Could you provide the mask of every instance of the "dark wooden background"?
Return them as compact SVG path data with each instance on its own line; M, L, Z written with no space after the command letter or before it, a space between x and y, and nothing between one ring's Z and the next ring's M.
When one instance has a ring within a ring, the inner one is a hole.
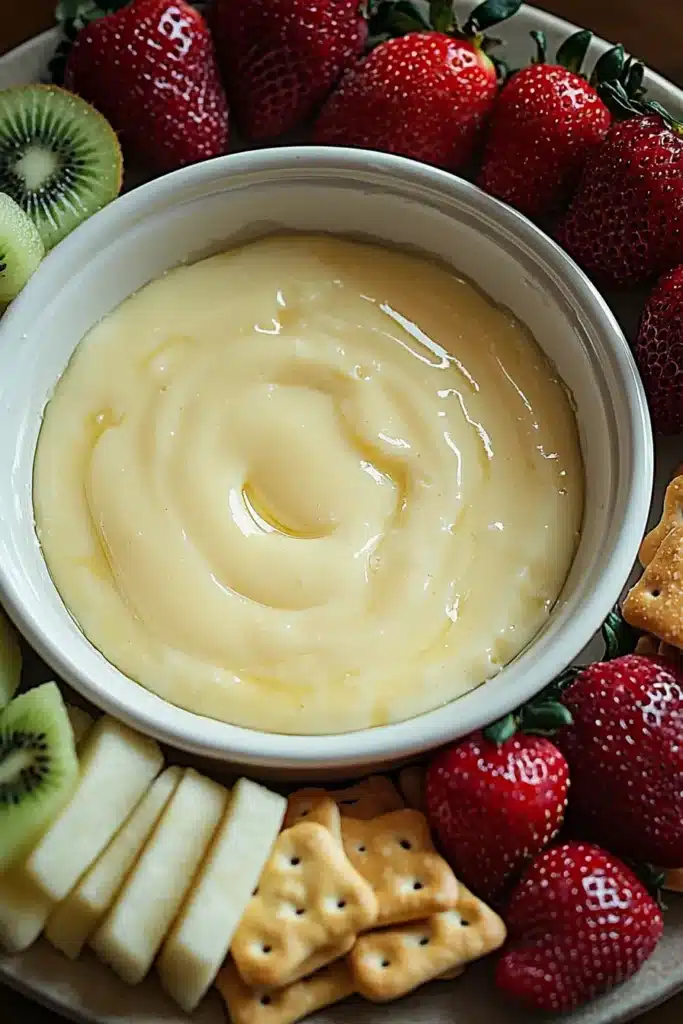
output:
M540 0L537 5L594 31L610 40L623 42L627 50L636 55L652 67L683 86L683 0ZM52 25L55 0L0 0L0 54ZM61 1024L59 1018L0 987L0 1024ZM683 996L642 1017L637 1024L683 1024Z

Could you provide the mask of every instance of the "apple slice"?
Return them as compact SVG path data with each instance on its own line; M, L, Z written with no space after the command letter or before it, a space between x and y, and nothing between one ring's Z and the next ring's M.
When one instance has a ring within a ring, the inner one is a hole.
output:
M191 769L186 769L155 830L107 917L91 938L90 944L102 961L110 965L123 980L130 984L140 983L148 972L186 896L227 806L228 790Z
M205 861L163 947L157 966L163 987L187 1013L191 1013L198 1005L214 981L225 959L234 933L251 898L280 829L287 806L287 799L245 779L241 779L235 787L225 816L220 825Z
M25 870L27 877L55 902L62 901L107 845L139 801L163 765L163 756L158 745L108 716L104 716L93 727L83 745L79 782L70 802L43 836L26 861Z
M108 912L128 874L135 864L182 776L182 768L173 767L165 770L154 782L112 841L63 902L57 905L47 923L45 935L53 945L71 959L77 959L86 941Z
M54 903L38 887L27 879L23 870L23 865L11 869L0 877L0 947L12 954L23 952L35 942L42 932Z
M72 728L74 735L74 740L77 748L81 745L94 723L94 719L88 712L77 706L66 703L66 709Z

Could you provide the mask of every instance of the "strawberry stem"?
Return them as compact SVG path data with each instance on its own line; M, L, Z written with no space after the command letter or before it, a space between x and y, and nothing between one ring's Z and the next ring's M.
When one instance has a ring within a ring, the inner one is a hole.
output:
M530 34L536 45L536 56L532 58L532 64L545 64L547 61L547 39L545 33L540 30L532 30Z

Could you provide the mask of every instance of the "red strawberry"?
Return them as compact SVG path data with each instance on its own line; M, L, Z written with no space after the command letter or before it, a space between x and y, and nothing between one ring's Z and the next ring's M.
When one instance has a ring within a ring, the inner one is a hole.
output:
M555 66L546 62L543 37L538 37L539 56L536 62L514 74L499 94L492 112L484 160L478 180L481 187L533 218L545 218L560 212L566 207L576 186L587 155L605 136L613 118L593 86L578 73L591 39L590 32L582 31L570 37L559 50ZM620 54L623 62L623 50L620 46L611 52Z
M481 29L515 12L521 4L515 0L489 0L474 11L462 31L457 29L449 3L438 0L432 7L432 22L445 28L440 31L415 32L383 42L357 67L348 72L323 109L314 129L314 141L323 144L360 147L395 153L453 170L463 168L471 159L485 121L497 94L497 77L495 65L482 49Z
M477 732L453 747L437 754L428 769L426 795L429 819L445 855L462 881L484 899L497 898L509 882L516 880L528 863L552 840L562 826L569 784L567 764L562 754L549 740L541 737L517 734L500 742L491 739L492 729L485 733ZM504 720L495 729L506 725Z
M512 894L506 915L510 941L497 967L496 983L504 993L531 1008L553 1013L568 1011L625 981L637 971L653 952L662 934L663 922L660 910L643 885L625 865L598 847L572 842L546 851L534 862Z
M619 287L632 286L650 280L683 261L683 232L679 229L683 216L683 140L658 113L651 116L639 116L613 125L601 145L591 151L586 162L579 186L571 204L557 231L558 241L598 282Z
M646 390L655 429L666 434L683 432L683 266L679 266L661 278L645 304L635 347L635 354Z
M354 63L365 47L368 29L362 0L274 0L216 0L211 22L219 60L234 116L242 134L252 141L264 141L276 137L297 127L316 112L344 71Z
M215 59L213 46L206 23L200 14L184 0L135 0L122 9L87 25L78 35L66 63L64 86L78 93L99 109L121 135L124 147L153 170L164 171L219 155L226 151L228 138L228 110Z
M665 868L683 866L683 677L676 666L661 659L628 654L605 663L595 663L582 670L563 694L563 702L573 718L573 724L561 730L557 739L569 765L572 782L571 816L573 829L632 860L653 863Z

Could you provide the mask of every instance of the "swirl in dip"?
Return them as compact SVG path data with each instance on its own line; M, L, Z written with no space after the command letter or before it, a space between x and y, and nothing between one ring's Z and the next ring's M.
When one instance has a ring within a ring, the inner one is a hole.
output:
M46 409L34 466L34 516L45 559L61 597L89 640L123 672L173 704L238 725L288 733L334 733L395 722L443 704L492 676L529 642L546 620L566 578L577 544L583 505L583 473L575 419L561 380L525 328L454 272L419 256L333 237L278 235L175 269L125 301L81 340Z

